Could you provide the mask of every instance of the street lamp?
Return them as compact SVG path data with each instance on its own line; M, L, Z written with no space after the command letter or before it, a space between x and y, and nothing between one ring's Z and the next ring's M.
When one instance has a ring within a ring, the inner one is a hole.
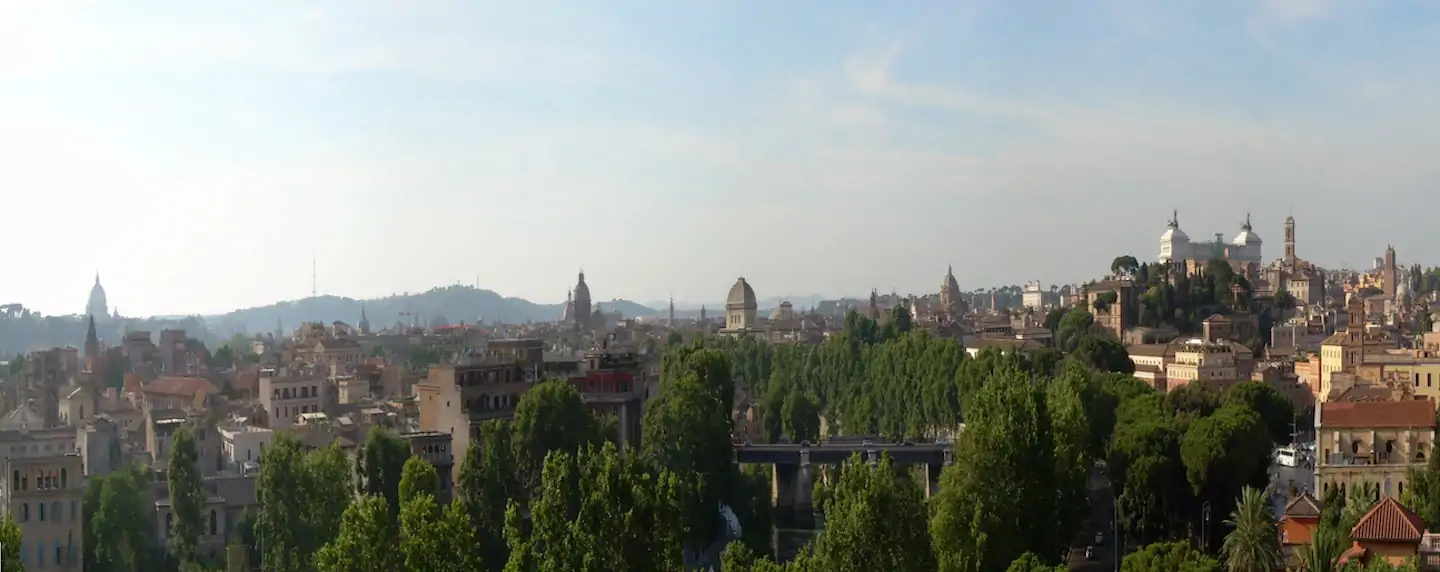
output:
M1114 547L1112 555L1113 564L1115 572L1119 572L1121 563L1123 548L1123 544L1120 537L1118 525L1119 521L1118 510L1118 498L1114 496L1114 492L1112 487L1112 532Z
M1208 534L1208 525L1210 518L1211 506L1209 501L1206 501L1202 506L1202 551L1207 554L1209 553Z

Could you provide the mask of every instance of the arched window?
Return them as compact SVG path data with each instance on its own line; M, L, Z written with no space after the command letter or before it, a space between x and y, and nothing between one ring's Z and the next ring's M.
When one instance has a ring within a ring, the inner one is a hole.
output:
M23 503L21 511L21 522L28 522L30 514L30 505L27 503Z
M66 468L60 468L60 488L66 488L68 485L68 472Z
M46 519L46 504L42 502L37 504L38 508L38 521L43 523Z
M212 510L209 515L209 523L210 535L214 536L218 534L217 521L217 515L216 511Z

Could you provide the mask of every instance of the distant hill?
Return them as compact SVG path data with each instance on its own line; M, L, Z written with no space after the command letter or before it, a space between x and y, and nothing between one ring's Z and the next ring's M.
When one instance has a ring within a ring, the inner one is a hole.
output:
M316 321L328 323L338 320L355 326L360 320L362 305L373 330L388 328L398 322L409 323L418 319L421 324L428 325L438 316L442 316L449 324L500 321L511 323L555 321L563 315L563 304L538 304L516 297L503 297L493 291L458 285L431 289L423 293L390 296L383 298L363 300L327 295L238 310L224 314L205 317L205 321L212 331L224 335L240 332L273 332L282 325L289 332L303 322ZM625 300L596 301L606 313L620 312L626 318L658 315L658 310Z

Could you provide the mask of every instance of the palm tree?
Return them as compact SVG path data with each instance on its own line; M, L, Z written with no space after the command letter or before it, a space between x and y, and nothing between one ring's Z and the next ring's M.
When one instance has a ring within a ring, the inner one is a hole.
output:
M1337 562L1341 554L1341 545L1339 536L1332 526L1321 524L1314 532L1311 537L1311 544L1300 547L1297 552L1298 568L1299 572L1334 572L1338 567Z
M1281 567L1282 559L1278 527L1272 516L1268 494L1252 487L1246 487L1226 524L1234 528L1225 538L1222 548L1226 568L1231 572L1271 572Z

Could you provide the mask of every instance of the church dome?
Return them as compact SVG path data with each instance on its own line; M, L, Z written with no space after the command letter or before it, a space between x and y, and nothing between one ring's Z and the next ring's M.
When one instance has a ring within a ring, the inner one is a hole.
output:
M757 299L753 290L743 277L740 277L730 290L727 299L727 309L734 310L753 310L757 309L758 305Z
M947 268L947 273L942 282L941 293L958 293L959 289L958 282L953 274L953 267Z
M109 314L107 303L106 293L100 282L99 276L97 272L94 284L90 292L86 308L87 315L93 316L97 315L108 318Z
M1189 239L1188 235L1176 225L1173 224L1167 228L1160 238L1161 242L1180 243L1188 243Z
M1248 215L1246 221L1242 226L1240 233L1236 236L1232 243L1236 245L1244 246L1251 245L1258 245L1264 243L1259 235L1253 231Z

